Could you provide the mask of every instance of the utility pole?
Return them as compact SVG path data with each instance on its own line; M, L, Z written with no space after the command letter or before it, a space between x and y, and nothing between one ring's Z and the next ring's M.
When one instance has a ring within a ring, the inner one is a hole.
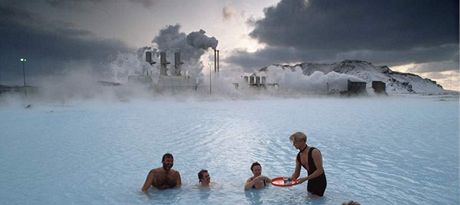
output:
M26 83L25 70L25 62L28 60L25 58L21 58L20 61L22 62L23 78L23 84L24 82L23 86L25 94L26 97L27 95Z

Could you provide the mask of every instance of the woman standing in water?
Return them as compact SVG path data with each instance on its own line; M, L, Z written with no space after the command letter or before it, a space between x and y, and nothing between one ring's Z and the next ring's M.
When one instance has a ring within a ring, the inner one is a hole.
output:
M261 165L257 162L254 162L251 166L250 168L253 174L253 176L251 177L246 181L244 189L247 190L251 189L251 188L255 189L259 189L263 188L271 183L271 179L265 176L261 175L262 173L262 169Z
M309 147L307 144L307 137L304 133L300 132L296 132L290 136L290 140L293 144L295 148L299 150L296 159L296 166L294 172L291 177L294 180L298 178L301 170L301 166L308 171L308 176L298 179L300 184L308 180L307 191L314 195L322 197L327 186L327 182L325 174L322 163L322 156L320 150L314 147Z

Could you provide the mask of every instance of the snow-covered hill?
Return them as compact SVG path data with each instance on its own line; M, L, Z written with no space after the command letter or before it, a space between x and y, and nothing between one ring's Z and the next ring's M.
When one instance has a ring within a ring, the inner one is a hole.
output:
M264 72L268 72L281 69L285 71L290 71L295 72L301 70L304 75L311 76L316 72L320 72L326 75L335 73L348 75L352 78L357 78L366 82L369 88L371 85L372 81L381 81L386 83L386 91L390 94L437 94L444 93L445 91L442 87L434 81L411 73L404 73L393 71L388 66L376 66L369 62L357 60L343 60L345 61L330 64L310 63L302 63L294 65L286 65L276 64L262 68L258 71Z

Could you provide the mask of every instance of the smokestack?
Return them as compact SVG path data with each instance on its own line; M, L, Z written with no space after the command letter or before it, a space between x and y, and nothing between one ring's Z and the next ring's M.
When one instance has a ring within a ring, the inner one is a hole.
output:
M154 63L152 56L152 52L150 51L146 51L145 55L146 59L145 58L146 62L147 62L151 65L156 63L155 61Z
M212 49L214 50L214 72L217 72L217 50L216 49Z
M169 62L167 62L166 57L166 52L160 52L160 60L161 64L160 71L160 75L167 75L167 65L171 63Z
M217 51L217 72L220 72L220 61L219 50L215 50Z
M174 55L175 63L174 65L175 69L174 73L176 76L180 76L181 75L180 71L181 73L181 66L183 63L182 61L181 63L180 55L181 57L180 52L175 52Z

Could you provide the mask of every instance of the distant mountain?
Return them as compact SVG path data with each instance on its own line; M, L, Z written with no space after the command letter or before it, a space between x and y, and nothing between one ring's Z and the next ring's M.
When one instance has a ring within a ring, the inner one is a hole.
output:
M274 64L270 66L262 68L258 71L267 71L276 67L281 68L284 70L289 69L293 71L300 68L303 72L303 74L309 76L318 71L326 74L333 72L350 75L355 77L364 81L370 86L373 81L381 81L386 83L386 92L390 94L411 94L409 93L417 94L438 94L446 92L441 85L430 79L421 77L415 74L409 73L404 73L393 71L388 66L376 66L369 62L357 60L345 60L341 62L329 64L311 63L303 63L292 65Z

